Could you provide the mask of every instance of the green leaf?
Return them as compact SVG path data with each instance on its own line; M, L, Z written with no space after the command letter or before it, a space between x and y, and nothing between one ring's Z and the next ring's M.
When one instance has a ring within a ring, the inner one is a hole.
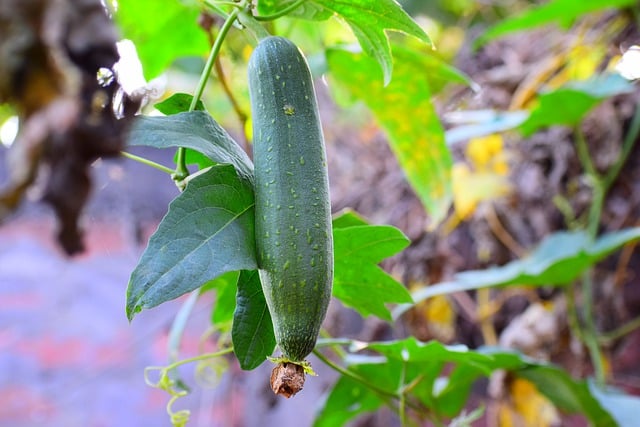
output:
M514 284L540 286L569 284L577 278L588 268L624 245L640 239L640 226L604 234L593 242L585 231L571 232L558 232L547 236L531 254L521 259L513 261L503 266L479 270L468 271L456 274L453 281L427 286L411 294L415 303L439 295L488 287L503 286ZM398 318L412 306L403 304L394 311L394 318Z
M216 163L233 165L241 177L249 182L253 183L253 165L245 152L217 122L207 113L203 111L193 111L162 117L139 117L135 122L129 136L128 143L132 145L141 145L159 148L185 147L195 150L203 154Z
M385 342L375 342L367 344L365 348L375 351L385 356L389 359L394 359L409 363L421 363L432 361L436 361L458 363L471 364L477 367L481 367L486 366L484 373L488 376L492 370L492 357L471 351L465 345L446 346L436 341L430 341L426 343L420 342L413 336L405 339Z
M431 46L431 40L421 27L414 22L397 1L393 0L308 0L290 14L292 16L309 19L320 20L326 19L334 14L345 21L349 26L358 40L364 52L375 59L381 68L385 87L391 81L393 66L392 53L386 31L394 31L408 34ZM296 0L259 0L258 5L258 11L262 14L268 15L276 13L296 2Z
M251 271L241 271L237 286L237 297L232 329L232 339L234 347L234 351L242 369L251 370L257 367L265 361L267 357L273 353L276 343L271 319L262 290L258 270Z
M170 204L168 212L159 225L131 276L127 290L126 312L129 319L143 309L151 308L198 288L210 280L229 271L245 269L256 269L254 229L254 199L252 186L244 180L239 179L233 167L228 165L218 165L190 181L184 191Z
M289 16L312 20L325 20L332 16L332 12L326 9L320 4L309 1L304 1L304 2L286 15ZM258 0L257 9L260 15L274 15L279 13L288 7L298 2L298 0Z
M586 114L595 106L603 100L616 95L633 92L635 86L618 74L604 74L585 81L575 82L554 91L540 95L539 104L534 108L529 117L519 128L526 137L542 128L554 125L561 125L574 126L581 122Z
M309 0L310 3L318 4L336 14L348 24L357 38L364 52L375 59L382 68L383 79L385 87L390 83L394 66L389 41L385 30L401 32L412 36L426 43L431 44L429 37L410 17L395 0ZM395 77L399 80L403 77Z
M429 82L425 79L427 65L421 60L419 54L410 54L405 50L398 50L395 73L397 77L385 88L378 79L370 77L379 73L375 62L366 56L341 50L334 49L327 52L328 61L330 70L339 87L365 102L389 136L390 144L409 182L427 210L434 225L440 222L445 216L451 204L451 174L452 158L445 142L444 131L431 101Z
M334 230L338 228L343 228L347 227L368 225L367 221L355 211L349 209L345 209L338 214L332 221L332 226Z
M177 0L158 0L147 2L132 0L118 0L118 6L115 19L124 37L133 41L143 66L145 77L150 79L162 73L175 59L186 56L206 55L209 49L209 45L206 33L198 26L197 21L200 11L196 8L190 7Z
M393 302L410 302L411 298L405 287L390 276L377 265L382 260L399 252L409 244L409 240L396 228L389 226L362 225L333 229L335 259L333 295L346 305L353 308L363 316L373 314L385 320L391 320L391 315L385 304Z
M184 112L188 112L193 98L193 95L182 93L176 93L163 101L154 105L154 108L166 115L172 115ZM200 170L213 165L216 163L198 151L189 150L185 150L185 165L197 164ZM206 110L202 101L198 100L195 110L202 111ZM178 162L174 157L174 162Z
M604 9L618 8L622 8L636 4L636 0L554 0L540 6L531 8L521 14L505 20L487 30L476 42L476 46L484 45L490 41L510 33L521 31L552 23L557 23L564 27L570 26L574 20L584 14L593 12Z
M188 112L193 98L192 95L184 93L176 93L159 103L154 104L154 108L166 115L172 115L184 112ZM201 100L197 101L195 110L206 111L204 104Z
M224 274L209 282L202 287L202 291L215 290L216 294L212 310L211 323L218 328L226 330L226 326L231 324L236 303L235 301L236 297L237 285L239 275L239 271L233 271Z
M316 427L339 427L343 425L360 414L368 412L373 412L379 408L384 404L384 400L361 383L347 376L341 376L333 387L323 407L316 417L313 426ZM355 370L364 375L370 374L369 378L377 384L381 381L378 379L394 366L384 363L367 365L359 365Z

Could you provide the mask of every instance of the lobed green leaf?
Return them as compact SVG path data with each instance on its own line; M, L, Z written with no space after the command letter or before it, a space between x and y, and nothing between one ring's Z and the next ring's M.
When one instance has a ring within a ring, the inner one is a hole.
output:
M343 303L359 312L362 316L375 315L385 320L391 321L391 314L385 303L405 303L411 301L411 297L405 287L394 279L377 265L382 260L399 252L409 244L409 240L396 228L388 226L359 225L333 229L334 244L334 276L333 295Z

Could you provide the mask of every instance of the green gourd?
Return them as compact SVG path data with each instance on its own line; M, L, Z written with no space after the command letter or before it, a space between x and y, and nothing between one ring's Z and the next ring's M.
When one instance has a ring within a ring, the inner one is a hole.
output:
M255 169L255 183L256 243L261 282L273 324L276 341L286 361L301 362L313 349L330 300L333 275L333 249L328 176L324 142L314 89L308 65L300 50L288 39L273 36L262 39L252 53L248 65L248 78L253 126L253 158Z

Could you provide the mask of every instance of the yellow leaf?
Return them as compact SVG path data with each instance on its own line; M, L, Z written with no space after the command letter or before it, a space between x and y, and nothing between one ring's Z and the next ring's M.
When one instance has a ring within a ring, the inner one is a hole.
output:
M508 172L508 165L506 155L503 149L503 137L499 134L494 134L483 137L470 139L467 145L465 153L467 157L472 163L475 169L479 171L493 172L505 176Z
M427 322L429 331L439 340L445 341L449 341L453 339L455 335L455 322L456 314L448 298L444 295L438 295L426 301L423 311L423 315Z
M453 166L452 173L452 184L454 204L454 208L457 216L461 219L467 218L474 210L479 202L497 198L509 193L510 187L504 176L490 172L473 172L464 164L458 163Z
M559 425L560 418L557 409L547 398L540 394L534 385L528 381L520 378L516 378L511 383L509 387L510 395L510 403L502 402L499 409L499 421L501 426L544 427L549 427Z

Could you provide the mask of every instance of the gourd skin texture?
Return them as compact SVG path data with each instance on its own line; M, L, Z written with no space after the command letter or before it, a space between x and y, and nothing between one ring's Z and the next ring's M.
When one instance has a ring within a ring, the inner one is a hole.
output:
M305 58L293 43L283 37L269 37L260 41L249 60L248 69L253 126L253 153L255 169L256 223L256 243L261 282L273 323L276 341L284 356L293 362L302 361L313 349L330 300L333 272L333 250L328 177L324 142L312 80Z

